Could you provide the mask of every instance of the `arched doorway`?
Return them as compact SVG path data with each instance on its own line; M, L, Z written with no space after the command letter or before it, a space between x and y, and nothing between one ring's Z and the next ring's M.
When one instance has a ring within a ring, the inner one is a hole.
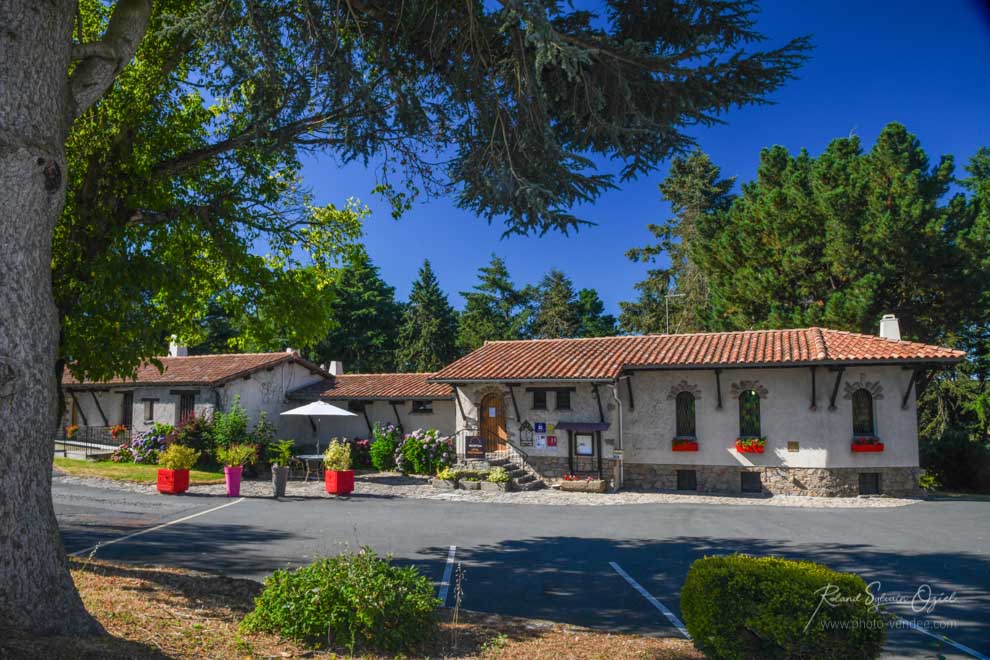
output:
M506 447L506 438L505 409L503 397L498 393L489 393L482 398L480 408L480 434L484 439L486 452L504 451Z

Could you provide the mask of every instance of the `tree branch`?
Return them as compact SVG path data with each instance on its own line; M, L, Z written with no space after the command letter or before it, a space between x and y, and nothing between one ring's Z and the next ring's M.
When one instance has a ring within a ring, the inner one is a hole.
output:
M105 34L102 41L79 45L73 48L73 57L83 57L69 79L69 86L75 106L73 118L77 117L101 98L111 86L115 78L133 57L149 23L152 10L152 0L118 0L115 6Z

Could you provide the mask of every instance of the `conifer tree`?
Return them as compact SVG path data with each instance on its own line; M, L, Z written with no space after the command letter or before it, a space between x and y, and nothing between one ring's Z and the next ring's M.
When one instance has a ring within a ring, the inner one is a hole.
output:
M419 272L419 278L413 284L400 332L397 359L399 369L403 371L426 372L437 371L457 357L457 315L440 287L429 260L425 260Z
M479 268L478 276L479 280L471 292L461 292L465 300L465 308L460 317L458 343L461 351L466 352L473 350L488 340L504 340L525 338L529 316L529 296L526 290L516 290L504 260L492 254L491 262L486 266Z

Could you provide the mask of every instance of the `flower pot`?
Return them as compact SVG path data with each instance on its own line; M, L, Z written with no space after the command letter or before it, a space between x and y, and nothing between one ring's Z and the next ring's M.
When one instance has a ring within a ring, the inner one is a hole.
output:
M431 484L434 488L446 490L452 490L457 488L457 484L458 482L454 480L442 479L435 477L431 480Z
M679 440L674 440L672 446L672 451L679 452L697 452L699 447L698 443L697 441Z
M502 482L500 483L484 481L485 482L478 482L480 490L487 492L506 492L509 487L509 482Z
M276 498L285 496L286 488L289 475L289 467L272 466L272 480L274 495Z
M459 481L459 487L464 490L480 490L482 481Z
M354 474L353 470L346 470L342 471L332 470L325 470L325 488L327 493L335 495L345 495L351 493L354 489Z
M884 443L862 444L852 443L851 448L853 453L867 453L884 452Z
M189 486L190 476L190 471L187 469L183 470L159 469L157 479L157 488L160 493L165 494L180 494L186 492Z
M737 441L736 444L736 449L738 453L746 453L763 454L765 449L765 445L744 445Z
M578 480L565 480L560 483L560 490L566 492L604 493L607 488L607 484L606 480L596 479L589 480L585 479Z
M226 486L227 497L239 497L242 474L243 470L243 466L229 466L224 468Z

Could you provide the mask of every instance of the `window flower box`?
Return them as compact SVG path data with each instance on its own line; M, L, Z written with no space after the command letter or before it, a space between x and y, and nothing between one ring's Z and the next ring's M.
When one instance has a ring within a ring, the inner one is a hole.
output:
M884 443L875 437L869 436L864 436L860 437L854 437L851 444L851 449L853 453L876 453L884 451Z
M698 441L694 438L688 437L675 437L672 442L672 451L679 452L697 452L699 449Z
M766 438L737 438L736 443L736 449L738 453L749 453L762 454L765 452Z

